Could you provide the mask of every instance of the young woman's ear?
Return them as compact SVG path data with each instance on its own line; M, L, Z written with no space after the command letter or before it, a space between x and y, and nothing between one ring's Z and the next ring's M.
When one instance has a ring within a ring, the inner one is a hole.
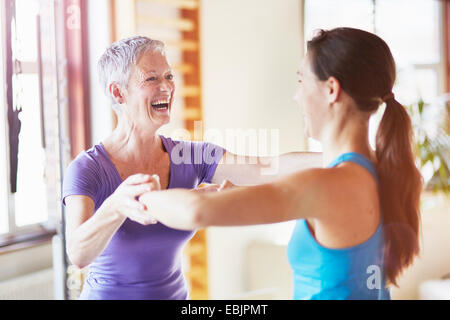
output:
M108 88L111 95L115 101L119 104L123 104L124 102L124 98L121 91L119 86L116 83L112 82L111 84L110 82L109 88Z
M338 100L341 90L341 88L339 80L334 77L329 77L326 82L326 92L328 97L328 101L330 104L334 103Z

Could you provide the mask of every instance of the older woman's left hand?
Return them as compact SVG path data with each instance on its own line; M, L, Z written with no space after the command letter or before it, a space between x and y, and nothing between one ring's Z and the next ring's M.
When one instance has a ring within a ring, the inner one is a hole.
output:
M217 192L220 187L220 185L216 184L202 183L194 189L191 189L191 191L196 192Z
M201 183L197 188L193 189L192 190L192 191L199 192L215 192L220 191L231 188L235 187L235 185L231 182L229 180L225 179L221 184L222 185L206 183Z

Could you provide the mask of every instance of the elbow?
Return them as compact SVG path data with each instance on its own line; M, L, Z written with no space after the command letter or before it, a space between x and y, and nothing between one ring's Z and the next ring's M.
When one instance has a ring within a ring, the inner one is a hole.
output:
M81 255L82 250L78 250L80 249L74 247L71 241L67 241L66 244L66 252L69 262L73 265L80 269L82 269L89 265L89 263L85 261L84 260L82 254Z
M69 257L69 261L72 262L70 263L79 269L82 269L88 266L90 264L84 263L83 263L80 261L73 262Z
M71 251L72 250L67 249L66 252L68 259L70 264L75 266L80 269L84 268L85 266L84 264L78 256Z
M66 251L67 253L68 259L70 263L80 269L82 269L89 265L90 264L86 262L78 255L76 255L72 253L69 252L71 251Z

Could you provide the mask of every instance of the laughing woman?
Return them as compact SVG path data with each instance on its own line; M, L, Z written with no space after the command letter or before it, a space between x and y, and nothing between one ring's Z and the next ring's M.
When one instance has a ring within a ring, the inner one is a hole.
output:
M264 164L279 160L279 175L320 164L321 155L297 153L286 154L279 158L255 159L246 158L244 163L236 161L236 156L211 143L176 141L155 133L161 126L169 122L175 87L171 68L166 60L164 46L162 42L143 37L133 37L115 43L104 53L99 62L100 78L107 94L111 97L119 124L109 137L76 157L66 170L63 186L63 202L65 206L67 254L72 263L82 268L89 265L89 274L84 284L80 299L188 299L188 292L181 266L183 245L194 235L194 231L183 231L175 230L153 220L145 214L145 207L137 200L138 196L153 188L195 188L202 182L220 182L226 177L237 184L256 184L268 181L275 176L263 175ZM224 153L230 161L219 163ZM152 175L159 175L159 181L153 183Z
M290 220L297 220L288 248L288 256L294 275L294 299L390 299L389 285L395 285L400 272L411 263L419 250L419 200L423 181L414 162L411 143L412 136L410 119L404 108L395 98L392 92L396 73L394 60L386 43L376 35L361 30L349 28L339 28L328 31L322 31L307 44L308 49L299 72L299 86L297 98L303 108L308 135L322 142L325 168L308 169L263 185L237 188L209 194L191 193L179 190L146 192L139 199L148 207L150 215L167 226L184 230L213 226L227 226L271 223ZM369 118L383 102L387 105L377 133L375 152L370 148L368 137Z

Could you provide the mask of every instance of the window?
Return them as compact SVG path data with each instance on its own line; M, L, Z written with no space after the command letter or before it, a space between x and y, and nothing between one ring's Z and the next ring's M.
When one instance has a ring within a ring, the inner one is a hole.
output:
M17 182L17 191L14 196L15 220L15 226L20 227L45 222L48 218L46 202L47 201L44 177L45 159L45 151L41 140L42 125L40 113L40 106L39 79L37 71L37 17L40 3L36 0L16 0L16 32L12 34L13 40L13 58L17 61L16 65L27 64L29 69L16 70L13 80L13 86L14 104L22 109L20 119L22 123L19 138Z
M2 157L0 159L0 176L1 180L0 191L1 206L0 211L0 235L7 236L13 236L31 231L52 229L49 217L47 205L48 201L45 172L46 166L46 155L44 143L44 135L41 92L42 84L39 73L38 26L38 18L40 11L40 0L7 0L2 8L2 15L11 17L1 21L10 21L11 25L2 24L2 31L10 28L10 32L2 32L2 41L6 42L1 61L3 80L12 85L12 106L8 104L8 95L1 91L1 99L2 117L7 114L6 110L11 107L18 114L17 118L20 122L20 132L15 134L8 123L8 117L0 118L0 145ZM14 166L9 159L13 157L17 153L17 176L15 193L9 177L15 176ZM18 146L14 148L10 142L10 136L18 136ZM5 72L5 66L9 63L12 67L12 75ZM9 61L4 60L7 56L6 52L12 52Z
M402 104L407 105L417 102L420 98L427 102L431 102L444 92L444 68L442 56L441 11L441 2L437 0L348 0L344 1L324 0L305 0L305 38L310 39L312 32L317 28L328 29L341 26L354 27L375 33L381 37L388 43L397 65L397 80L393 90L397 98ZM370 139L373 146L378 123L383 113L383 107L372 118L370 126ZM321 149L320 144L310 139L309 144L311 150L317 151Z
M7 137L6 133L7 127L6 125L7 121L6 113L3 111L6 110L6 99L5 90L1 89L0 92L0 113L0 150L3 152L0 152L0 234L7 233L9 229L8 224L8 188L7 184L9 181L7 169L8 158L6 155L7 146ZM4 63L3 63L5 54L4 50L4 46L0 46L0 83L5 83L5 72ZM1 21L4 21L4 8L0 5L0 13ZM3 39L3 29L0 29L2 37Z

